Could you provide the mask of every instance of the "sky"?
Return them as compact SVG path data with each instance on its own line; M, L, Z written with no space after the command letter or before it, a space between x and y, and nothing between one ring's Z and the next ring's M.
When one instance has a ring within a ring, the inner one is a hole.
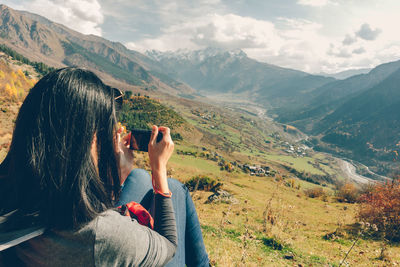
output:
M0 2L18 10L24 10L39 14L85 34L95 34L110 40L121 42L129 48L141 52L152 49L164 51L187 50L196 50L208 47L217 47L227 49L241 49L250 57L263 62L313 73L333 73L350 69L370 68L383 63L400 59L400 35L397 28L400 23L400 0L394 0L180 0L176 1L166 0L22 0L6 0Z

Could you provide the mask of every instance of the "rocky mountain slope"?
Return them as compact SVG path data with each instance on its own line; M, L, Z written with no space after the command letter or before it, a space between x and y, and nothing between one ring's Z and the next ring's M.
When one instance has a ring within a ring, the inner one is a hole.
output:
M112 42L100 37L92 35L85 35L72 30L60 24L55 23L43 17L28 12L18 11L12 9L4 5L0 5L0 42L4 44L32 60L42 62L54 67L73 66L77 65L81 67L85 67L94 71L109 83L113 83L117 85L122 86L121 82L134 86L140 86L155 90L155 89L172 94L177 94L181 92L187 93L193 91L188 87L181 83L167 79L163 76L157 77L157 64L145 56L137 52L129 50L120 43Z

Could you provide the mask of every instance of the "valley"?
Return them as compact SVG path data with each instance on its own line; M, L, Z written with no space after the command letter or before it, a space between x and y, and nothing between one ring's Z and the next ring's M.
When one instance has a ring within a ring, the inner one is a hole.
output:
M251 102L245 103L239 98L232 97L232 95L225 95L221 94L219 95L209 95L207 98L215 102L215 105L222 106L226 107L226 108L244 112L248 114L255 115L262 121L272 122L274 120L267 116L268 112L263 107L256 103ZM334 159L335 163L343 176L344 177L358 184L364 184L373 183L377 180L384 181L388 179L387 177L378 175L372 172L368 167L364 165L363 168L365 170L374 178L372 179L368 177L363 176L357 173L357 168L350 162L343 159L337 158L329 154L325 155ZM294 143L300 143L309 139L309 136L308 136L297 129L290 134L284 136L289 140ZM276 124L284 128L284 124ZM362 165L361 163L357 163L357 165Z

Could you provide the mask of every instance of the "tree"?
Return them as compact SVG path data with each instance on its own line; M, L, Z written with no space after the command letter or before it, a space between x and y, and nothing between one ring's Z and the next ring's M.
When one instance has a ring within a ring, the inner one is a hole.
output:
M125 91L125 97L126 99L130 99L132 96L132 91Z
M16 98L17 96L17 91L14 85L13 84L11 85L8 83L6 83L5 88L5 90L8 96L10 96L12 98Z

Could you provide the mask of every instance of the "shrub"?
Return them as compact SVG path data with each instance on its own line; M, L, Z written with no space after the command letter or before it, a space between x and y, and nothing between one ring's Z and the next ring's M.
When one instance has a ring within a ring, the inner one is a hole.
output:
M359 199L361 203L361 206L358 215L358 219L363 222L367 222L372 225L376 225L378 229L378 236L389 241L396 242L400 242L400 184L398 180L396 181L389 182L382 184L376 184L373 189L361 195Z
M263 239L262 237L263 244L268 247L274 250L282 250L284 249L284 245L278 240L274 238L270 237L264 237Z
M295 184L295 179L293 178L291 178L287 180L286 179L284 185L291 188L295 188L296 182Z
M184 184L188 187L189 191L194 191L199 190L210 191L215 192L221 188L223 184L214 179L204 175L199 175L193 177Z
M312 188L304 190L304 192L308 197L313 198L317 198L322 196L326 194L325 193L324 190L320 187L316 187Z
M341 187L337 193L336 197L339 202L355 203L358 200L359 196L359 191L354 184L348 183L347 183Z

